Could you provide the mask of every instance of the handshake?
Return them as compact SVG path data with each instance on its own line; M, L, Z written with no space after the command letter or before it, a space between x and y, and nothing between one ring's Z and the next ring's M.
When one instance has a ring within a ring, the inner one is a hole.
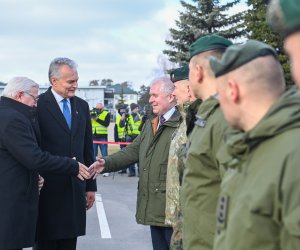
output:
M105 160L99 157L96 157L96 161L89 167L87 167L83 164L82 163L78 162L79 166L79 172L77 176L80 180L91 179L91 178L95 179L99 173L100 173L104 170L105 164Z

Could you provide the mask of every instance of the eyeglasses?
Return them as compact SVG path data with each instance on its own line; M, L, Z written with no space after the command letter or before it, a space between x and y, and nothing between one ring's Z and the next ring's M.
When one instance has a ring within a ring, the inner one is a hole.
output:
M24 93L25 93L33 98L33 99L36 104L39 98L38 96L36 97L33 95L29 93L24 91Z

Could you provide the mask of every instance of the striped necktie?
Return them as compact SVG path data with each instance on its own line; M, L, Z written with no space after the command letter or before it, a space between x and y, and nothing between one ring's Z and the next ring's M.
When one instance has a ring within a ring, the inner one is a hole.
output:
M166 120L162 114L159 118L160 125L164 124L166 121Z

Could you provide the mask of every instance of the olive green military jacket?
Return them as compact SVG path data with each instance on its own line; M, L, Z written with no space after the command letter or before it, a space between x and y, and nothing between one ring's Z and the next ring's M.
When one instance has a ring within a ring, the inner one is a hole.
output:
M219 106L219 102L216 97L210 97L199 106L197 117L194 128L188 139L187 146L188 148L183 179L181 198L183 214L183 243L184 249L193 250L205 250L212 249L215 229L216 213L217 202L220 190L221 176L221 171L217 157L217 153L221 147L225 145L223 138L227 125Z
M300 95L294 89L281 96L263 118L253 129L247 132L237 131L232 131L226 138L228 149L233 159L225 164L228 169L223 179L218 211L216 236L214 250L222 250L293 250L300 249Z
M141 133L134 141L133 144L129 145L118 152L110 156L104 157L106 163L105 168L105 172L114 172L125 168L129 165L139 161L140 169L140 175L138 187L136 219L137 223L146 225L165 226L166 187L166 179L169 150L172 135L178 126L181 120L179 111L175 111L171 118L162 125L156 130L158 122L158 117L155 117L152 121L148 120L145 124Z

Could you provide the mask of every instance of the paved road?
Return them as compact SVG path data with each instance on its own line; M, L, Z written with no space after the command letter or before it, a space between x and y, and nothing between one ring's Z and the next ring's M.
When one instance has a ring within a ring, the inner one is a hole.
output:
M138 177L129 177L125 174L121 175L116 173L114 177L112 176L106 177L98 176L97 181L98 185L97 202L87 213L87 235L83 237L79 237L77 250L151 250L152 248L149 226L137 225L135 220L136 196ZM102 210L102 206L104 208L105 214Z
M127 174L121 175L117 173L113 176L113 174L107 177L98 176L97 181L98 188L96 204L87 212L87 236L79 237L77 250L152 250L151 240L149 226L138 225L135 221L136 199L138 177L127 177ZM113 141L113 133L114 123L111 123L109 127L109 141ZM119 150L119 146L109 145L109 152L110 154ZM26 248L26 250L30 250L32 248Z
M152 248L149 226L138 225L135 221L136 196L138 177L129 177L125 174L121 175L116 173L114 177L113 176L105 177L99 176L97 181L98 183L98 187L97 204L88 212L87 223L87 236L79 238L78 247L79 250L97 250L101 249L132 250L151 250ZM103 212L97 215L97 209L103 204L107 220L111 238L102 238L107 236L107 228L105 225L105 219L100 219L101 223L102 231L100 229L98 217L102 218ZM102 203L99 200L99 193L102 198Z

